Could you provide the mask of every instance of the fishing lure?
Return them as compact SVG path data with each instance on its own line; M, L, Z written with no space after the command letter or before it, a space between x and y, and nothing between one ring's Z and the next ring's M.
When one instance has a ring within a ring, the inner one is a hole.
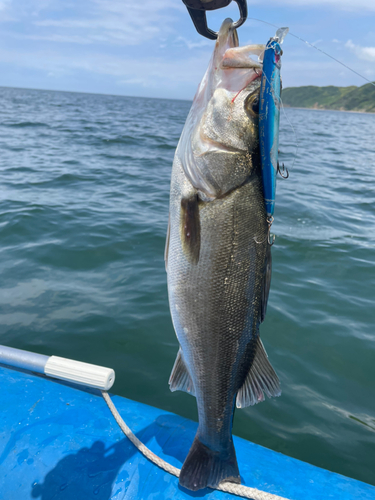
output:
M271 37L266 46L264 54L262 75L261 80L259 114L259 127L262 173L263 186L268 226L271 227L273 220L276 186L276 178L278 167L279 128L280 108L281 80L280 78L281 58L282 52L281 45L290 28L281 28L277 30L275 37Z

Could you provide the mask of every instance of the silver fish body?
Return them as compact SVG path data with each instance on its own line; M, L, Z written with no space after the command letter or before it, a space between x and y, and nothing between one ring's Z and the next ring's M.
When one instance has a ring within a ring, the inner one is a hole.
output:
M232 424L235 405L242 407L264 400L264 395L275 396L280 394L278 378L269 362L259 337L259 326L265 314L271 275L271 251L267 236L268 232L262 184L259 146L257 109L260 84L259 74L251 63L240 62L244 52L236 52L237 36L230 20L226 20L221 28L211 63L197 93L177 149L172 171L170 202L170 217L166 251L166 260L170 309L180 348L169 382L171 390L183 390L196 396L199 418L197 435L181 470L180 485L193 490L217 486L223 481L241 482L232 439Z

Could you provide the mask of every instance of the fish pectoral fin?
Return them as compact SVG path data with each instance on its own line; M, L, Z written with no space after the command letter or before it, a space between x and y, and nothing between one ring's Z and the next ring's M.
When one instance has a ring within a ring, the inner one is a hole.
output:
M191 264L197 264L199 260L200 248L200 220L198 194L195 194L190 197L181 199L181 218L180 227L182 246L185 255Z
M264 400L266 395L269 397L275 397L280 396L281 392L279 379L268 359L268 357L264 347L259 337L258 337L255 357L244 383L237 393L236 404L237 408L242 408L256 404Z
M171 392L177 391L178 390L186 392L191 395L195 396L195 391L194 384L192 380L183 358L183 353L180 347L169 380L169 384Z
M263 279L262 295L261 297L260 320L261 324L265 318L270 288L272 269L271 245L267 245L266 254L264 274Z

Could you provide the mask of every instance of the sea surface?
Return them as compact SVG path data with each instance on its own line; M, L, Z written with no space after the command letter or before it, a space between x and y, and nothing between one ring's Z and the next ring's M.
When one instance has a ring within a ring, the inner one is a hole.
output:
M1 172L0 211L0 344L46 354L62 356L115 368L116 380L111 392L191 418L197 419L195 399L183 392L170 393L167 382L179 347L170 318L163 256L168 216L169 185L174 152L191 103L182 101L0 88L0 158ZM298 459L375 485L375 115L287 108L281 115L280 159L290 169L290 179L278 179L274 227L273 274L267 315L260 332L271 361L282 383L282 396L236 412L233 433Z

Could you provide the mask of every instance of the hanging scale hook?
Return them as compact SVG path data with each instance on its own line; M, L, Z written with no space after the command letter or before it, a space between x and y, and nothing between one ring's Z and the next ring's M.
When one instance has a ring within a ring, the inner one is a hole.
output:
M186 6L196 29L198 33L205 37L213 40L217 39L218 33L208 28L207 24L206 11L215 10L229 5L232 0L182 0ZM238 28L247 20L247 4L246 0L235 0L239 8L240 14L240 18L237 22L233 24L233 28Z

